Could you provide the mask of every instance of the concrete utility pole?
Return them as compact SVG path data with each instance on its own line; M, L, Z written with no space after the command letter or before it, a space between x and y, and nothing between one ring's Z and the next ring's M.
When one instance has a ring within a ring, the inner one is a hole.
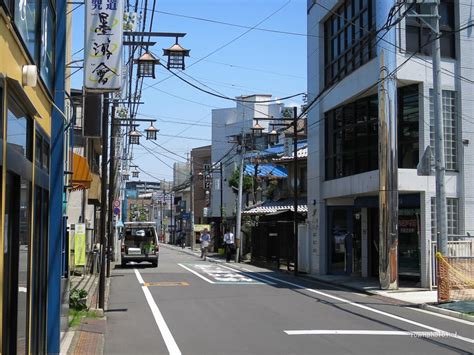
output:
M297 107L293 107L293 158L294 172L293 177L294 201L293 225L294 223L294 275L297 276L298 274L298 169L297 144L298 126L298 122Z
M445 180L445 162L444 123L444 119L442 109L441 71L440 61L441 61L440 47L439 12L439 1L435 1L432 6L432 30L435 36L432 47L433 75L433 93L435 136L435 160L436 182L436 213L437 243L438 251L447 256L447 212L446 203Z
M240 254L243 253L243 239L241 236L241 221L242 205L243 183L244 159L244 150L242 147L241 156L241 160L239 170L239 174L238 197L237 201L236 222L236 232L235 236L238 241L237 246L235 258L235 262L238 262ZM244 135L242 135L242 142L243 146L245 145L244 140Z
M379 42L377 50L380 61L380 82L378 86L378 109L379 113L378 128L378 139L379 193L379 280L381 289L389 290L398 288L398 166L397 125L397 80L393 73L396 68L396 54L391 47L396 41L395 27L391 27L387 31L384 42ZM385 23L392 9L392 1L376 1L377 23Z
M191 247L193 251L195 247L194 223L194 184L193 159L191 155L190 160L190 225L191 243Z
M102 116L102 152L101 171L102 175L101 192L100 228L101 252L100 257L101 261L100 266L101 264L99 279L99 308L104 309L105 301L105 275L107 239L106 233L107 205L107 173L108 139L108 125L109 103L109 94L105 93L104 96L104 104Z
M109 155L110 159L109 164L109 178L108 205L108 228L107 251L107 271L106 273L107 277L110 277L110 260L113 254L112 249L114 249L114 236L113 213L113 204L115 196L115 149L116 141L115 136L116 132L115 131L116 127L115 122L115 109L117 104L117 100L115 98L113 101L111 117L110 147L110 151Z

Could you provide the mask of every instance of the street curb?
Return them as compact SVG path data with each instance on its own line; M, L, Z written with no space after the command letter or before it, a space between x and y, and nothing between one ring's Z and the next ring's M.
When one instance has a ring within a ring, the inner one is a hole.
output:
M468 321L474 323L474 316L467 315L460 312L445 309L431 305L427 304L422 304L418 307L424 310L456 318Z

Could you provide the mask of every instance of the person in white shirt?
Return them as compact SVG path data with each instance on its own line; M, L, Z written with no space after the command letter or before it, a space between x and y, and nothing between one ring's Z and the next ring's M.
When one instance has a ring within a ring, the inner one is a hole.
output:
M201 248L201 259L206 260L207 256L207 253L208 249L211 239L210 235L206 227L201 234L200 236Z
M230 262L232 255L233 254L235 250L235 246L234 235L230 230L226 230L226 232L224 235L224 240L226 255L226 262Z

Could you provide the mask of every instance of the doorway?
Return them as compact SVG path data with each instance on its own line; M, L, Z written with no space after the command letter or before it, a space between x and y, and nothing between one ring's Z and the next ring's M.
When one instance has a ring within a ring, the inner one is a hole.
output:
M328 231L329 261L328 269L331 274L338 274L355 275L360 274L361 270L361 216L359 208L349 207L328 207Z

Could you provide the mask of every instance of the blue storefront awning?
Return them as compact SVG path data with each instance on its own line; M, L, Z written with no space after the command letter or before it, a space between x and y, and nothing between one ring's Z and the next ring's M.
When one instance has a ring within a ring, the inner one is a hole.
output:
M257 176L262 177L272 176L281 178L285 178L288 177L288 173L287 169L281 166L278 166L270 164L260 164L262 165L257 165ZM245 174L247 175L254 176L255 174L255 165L251 164L247 164L245 167Z

